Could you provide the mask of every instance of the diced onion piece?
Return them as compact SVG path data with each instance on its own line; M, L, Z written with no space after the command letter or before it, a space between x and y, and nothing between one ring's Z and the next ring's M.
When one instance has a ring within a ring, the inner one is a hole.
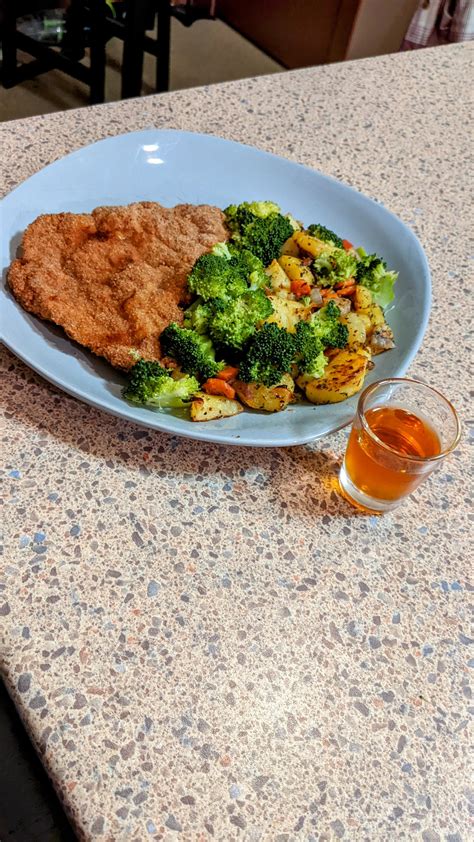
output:
M311 291L310 296L312 303L318 306L322 306L323 302L323 300L320 289L318 287L314 287Z

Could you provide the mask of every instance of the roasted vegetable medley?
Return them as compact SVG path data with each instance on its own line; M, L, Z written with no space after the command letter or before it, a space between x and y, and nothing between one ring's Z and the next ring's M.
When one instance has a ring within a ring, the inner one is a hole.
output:
M267 201L231 205L224 211L230 240L215 245L211 252L200 256L188 277L188 288L194 299L184 313L182 324L170 323L159 337L165 364L138 360L131 370L123 394L131 402L161 408L189 407L192 421L203 421L237 415L244 407L271 412L283 410L290 403L305 398L314 404L340 403L360 390L367 372L373 366L372 357L394 347L393 334L385 319L384 310L393 299L397 272L388 270L382 258L356 247L319 223L304 227L289 214L283 216L278 205Z

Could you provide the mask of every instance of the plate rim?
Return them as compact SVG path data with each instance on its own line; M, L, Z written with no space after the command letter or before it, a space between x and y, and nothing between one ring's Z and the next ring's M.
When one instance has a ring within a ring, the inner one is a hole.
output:
M408 225L382 203L364 193L357 188L315 168L286 157L259 148L255 146L208 133L168 128L150 127L144 129L107 136L80 147L54 160L25 179L0 199L0 212L29 184L63 162L81 156L85 150L118 142L125 138L143 138L151 133L156 138L157 134L202 139L236 149L244 148L258 157L273 159L317 176L330 184L341 186L360 197L371 205L381 209L408 233L418 253L423 269L423 281L426 297L422 317L417 326L410 351L391 376L404 376L421 346L431 314L432 296L432 283L428 259L418 237ZM88 405L141 427L167 433L172 436L223 445L257 447L283 447L307 444L342 429L351 423L355 410L349 418L328 429L319 430L312 434L297 436L288 435L277 442L268 438L252 439L249 433L230 437L228 433L195 428L192 421L188 421L190 429L171 430L166 422L167 414L151 413L150 422L136 416L132 407L124 401L124 407L120 410L91 396L80 388L71 388L54 372L43 368L22 351L22 347L2 334L2 342L13 354L43 378L62 391ZM5 279L0 288L1 297L10 294L6 282L8 263L0 268ZM23 313L23 308L14 300L15 307ZM103 359L84 348L93 358ZM317 410L317 406L308 404L308 408ZM64 332L68 342L75 342ZM56 323L45 321L52 326ZM33 313L28 315L36 318Z

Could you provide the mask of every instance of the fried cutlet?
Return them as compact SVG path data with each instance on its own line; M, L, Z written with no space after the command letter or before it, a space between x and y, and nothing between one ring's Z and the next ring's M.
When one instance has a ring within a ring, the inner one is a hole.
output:
M170 209L153 202L139 202L128 206L96 208L91 214L64 213L39 216L27 229L22 240L22 256L11 263L8 279L15 298L27 310L62 327L69 337L120 368L128 368L135 362L131 350L148 360L160 359L159 335L170 321L182 322L182 311L178 305L187 299L186 277L197 258L216 243L228 239L222 211L214 206L182 204Z

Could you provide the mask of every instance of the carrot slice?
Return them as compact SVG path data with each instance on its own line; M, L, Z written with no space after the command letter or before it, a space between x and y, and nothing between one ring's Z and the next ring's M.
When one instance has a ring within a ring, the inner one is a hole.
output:
M335 285L335 289L339 289L344 288L350 285L355 285L355 279L354 277L350 277L348 278L343 280L339 282Z
M355 278L351 277L347 279L337 284L336 284L335 288L340 295L346 295L351 294L355 291L356 283Z
M291 282L291 292L298 298L311 294L311 287L308 282L300 279L296 279Z
M338 294L342 296L346 296L351 295L355 292L356 286L355 282L351 282L353 283L348 283L338 288Z
M235 398L235 389L228 383L221 379L215 378L210 378L203 384L203 388L206 393L212 395L221 395L231 399Z
M322 289L321 292L322 297L324 301L331 299L335 299L339 298L339 294L329 289Z
M343 239L342 242L343 248L347 251L353 249L353 244L349 241L345 239Z
M239 371L237 367L227 366L216 374L216 378L227 382L236 379Z

